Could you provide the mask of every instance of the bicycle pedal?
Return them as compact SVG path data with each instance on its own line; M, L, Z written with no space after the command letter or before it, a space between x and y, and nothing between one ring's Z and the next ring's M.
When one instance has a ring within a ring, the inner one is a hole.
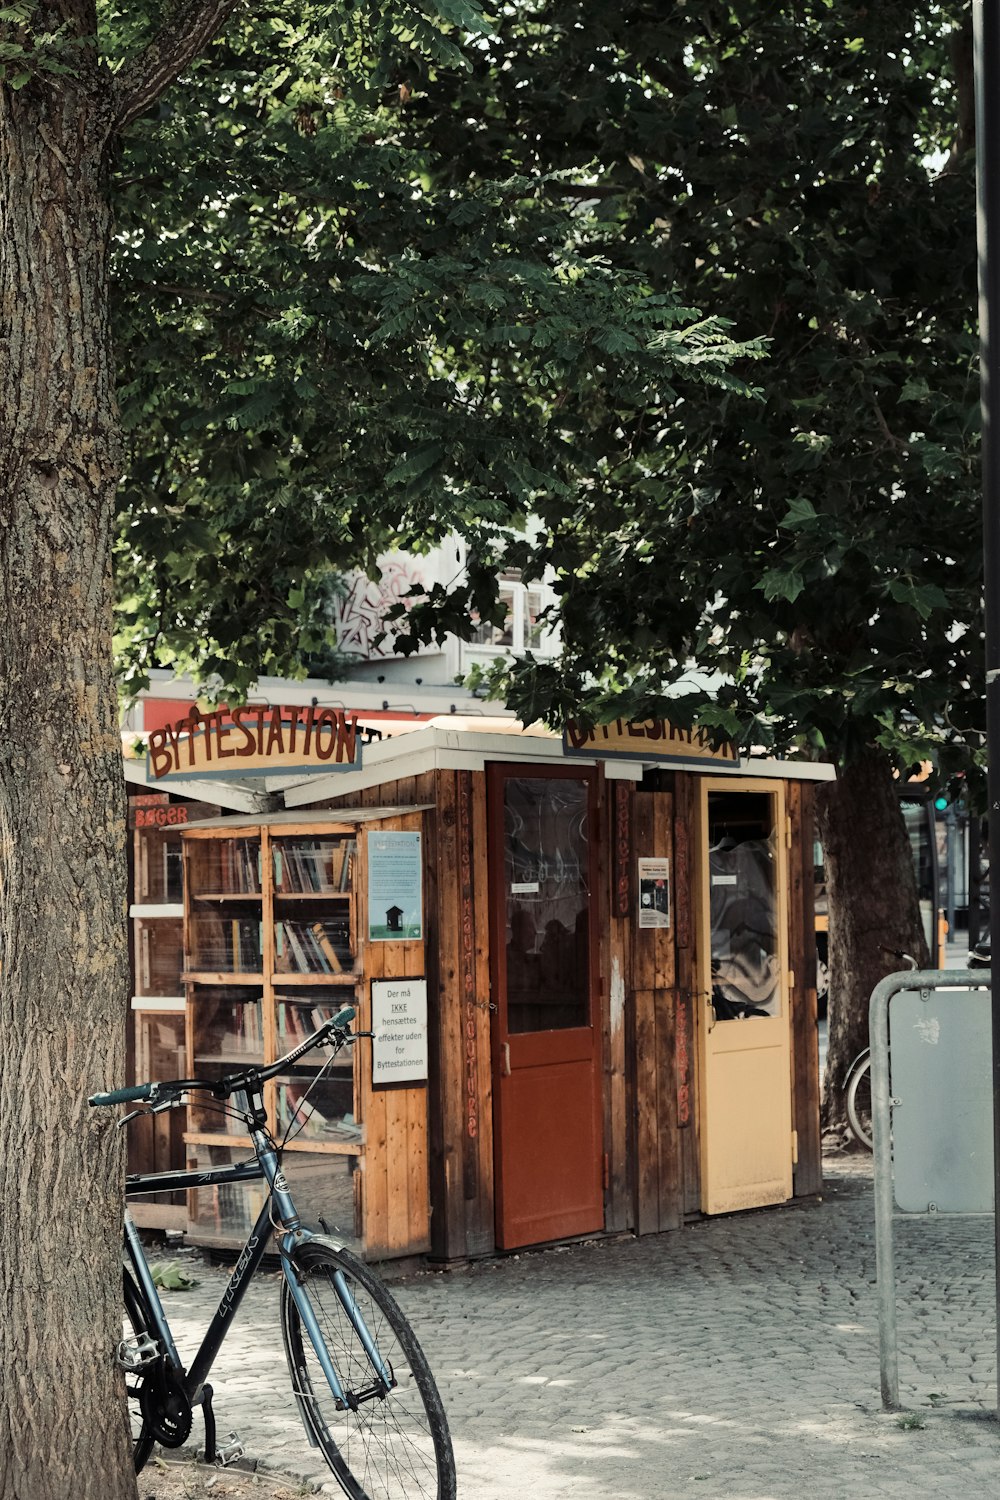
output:
M135 1373L147 1367L159 1358L159 1345L146 1331L131 1337L122 1339L117 1346L116 1361L120 1368L129 1373Z
M217 1448L214 1462L216 1466L226 1468L245 1456L245 1446L234 1431L225 1442Z

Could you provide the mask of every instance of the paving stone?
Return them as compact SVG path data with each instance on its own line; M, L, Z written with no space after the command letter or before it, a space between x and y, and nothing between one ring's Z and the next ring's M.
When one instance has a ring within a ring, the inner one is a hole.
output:
M1000 1497L1000 1432L996 1420L996 1350L992 1220L942 1217L898 1223L897 1254L902 1415L881 1411L872 1183L868 1161L828 1160L823 1200L707 1221L670 1235L593 1242L478 1264L462 1274L423 1273L394 1282L394 1292L416 1329L438 1380L455 1441L461 1500L608 1500L786 1500L839 1500L856 1493L887 1500L918 1496ZM236 1428L259 1461L338 1492L316 1451L308 1448L288 1386L277 1322L277 1279L262 1276L252 1286L211 1376L220 1434ZM225 1282L225 1272L206 1265L196 1290L167 1297L168 1314L183 1351L192 1351Z

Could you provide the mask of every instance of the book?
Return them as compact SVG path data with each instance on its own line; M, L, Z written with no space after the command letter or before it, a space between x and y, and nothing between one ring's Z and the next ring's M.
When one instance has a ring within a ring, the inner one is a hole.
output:
M328 962L330 971L334 973L343 973L343 968L335 948L321 922L315 922L312 927L313 934L320 949Z
M284 923L287 942L293 970L297 972L310 972L310 967L299 930L299 924L291 922Z

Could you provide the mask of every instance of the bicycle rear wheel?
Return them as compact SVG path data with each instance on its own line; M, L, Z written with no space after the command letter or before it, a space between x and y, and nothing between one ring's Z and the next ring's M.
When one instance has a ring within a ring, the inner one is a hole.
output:
M409 1324L391 1294L374 1273L349 1252L317 1237L295 1251L292 1264L302 1281L336 1371L351 1404L360 1393L357 1406L339 1411L286 1282L281 1291L282 1334L292 1381L304 1422L345 1493L353 1500L455 1500L456 1482L453 1452L443 1407L430 1369ZM339 1270L382 1358L390 1367L396 1383L386 1396L370 1395L376 1382L373 1369L332 1279Z
M133 1446L134 1471L138 1474L145 1466L154 1445L154 1437L142 1414L139 1395L140 1376L126 1371L125 1379ZM125 1270L123 1281L124 1303L123 1338L136 1337L148 1331L149 1321L146 1306L138 1287L130 1274Z
M865 1053L855 1064L848 1079L845 1099L848 1123L857 1140L869 1150L873 1150L871 1089L871 1053Z

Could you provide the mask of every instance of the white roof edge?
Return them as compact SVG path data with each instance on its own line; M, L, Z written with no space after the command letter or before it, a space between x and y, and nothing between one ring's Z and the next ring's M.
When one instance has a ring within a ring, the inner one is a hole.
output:
M273 799L262 790L231 779L217 779L172 780L168 783L150 781L147 776L144 761L124 759L123 764L125 781L129 784L146 788L151 792L164 792L198 802L216 804L236 812L261 813L273 806Z
M591 766L598 764L598 757L565 757L560 738L526 734L486 732L449 725L446 720L434 721L396 740L389 739L365 746L362 766L359 770L311 776L283 789L286 807L304 806L333 797L351 795L402 775L417 775L433 769L482 770L488 761ZM609 779L640 780L647 770L679 769L707 775L788 780L828 781L835 777L834 767L820 763L748 758L738 766L714 761L671 760L643 761L624 756L599 758ZM406 769L395 764L404 760Z

